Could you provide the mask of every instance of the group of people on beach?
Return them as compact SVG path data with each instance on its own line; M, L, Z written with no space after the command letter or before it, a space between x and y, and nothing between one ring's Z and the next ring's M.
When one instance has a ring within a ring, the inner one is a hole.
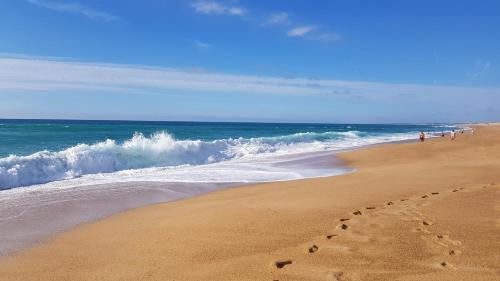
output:
M425 141L426 136L424 132L422 131L421 130L419 137L420 141L423 142ZM455 130L452 130L450 133L450 138L451 140L455 140L456 138L456 134ZM441 137L445 137L445 133L443 131L441 134ZM472 136L473 134L474 136L474 130L472 129L470 131ZM461 134L464 134L464 129L462 129L461 132Z

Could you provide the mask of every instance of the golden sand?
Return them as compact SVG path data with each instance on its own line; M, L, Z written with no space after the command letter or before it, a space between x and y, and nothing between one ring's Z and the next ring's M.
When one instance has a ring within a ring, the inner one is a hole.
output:
M420 143L390 144L339 154L347 165L358 168L356 172L340 176L255 185L225 190L177 202L155 205L125 212L103 220L81 226L57 236L50 241L0 261L0 280L370 280L500 280L500 126L482 126L476 128L474 137L469 133L459 134L454 142L445 137Z

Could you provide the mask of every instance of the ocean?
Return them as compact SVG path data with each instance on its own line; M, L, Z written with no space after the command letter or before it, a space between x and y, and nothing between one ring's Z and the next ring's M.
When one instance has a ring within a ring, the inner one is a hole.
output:
M67 230L80 224L100 219L133 208L183 199L226 188L231 188L242 184L338 175L353 171L355 167L347 167L335 156L336 152L386 142L416 140L420 131L428 132L429 136L456 128L454 124L431 124L409 125L236 123L190 122L85 121L63 120L0 120L0 242L0 256L32 246L56 233Z
M226 182L240 182L245 183L284 180L331 175L341 173L339 169L301 165L304 155L358 148L362 146L394 141L415 140L421 130L431 135L456 128L454 124L315 124L259 123L184 122L108 121L52 120L16 120L0 119L0 190L32 186L59 188L121 182L205 182L209 183Z

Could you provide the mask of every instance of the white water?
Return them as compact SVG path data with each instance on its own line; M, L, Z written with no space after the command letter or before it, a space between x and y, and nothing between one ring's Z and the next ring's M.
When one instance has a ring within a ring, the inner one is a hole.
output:
M333 174L331 170L309 169L302 167L279 167L280 156L288 155L292 156L298 153L347 149L371 144L415 138L415 133L404 133L373 136L365 136L355 130L347 132L301 133L286 136L254 138L224 139L212 141L190 140L176 140L168 133L162 132L146 137L141 134L136 134L130 139L122 143L109 140L91 145L82 144L57 152L41 151L28 156L19 156L13 155L0 159L0 190L21 186L36 185L59 188L101 183L136 181L191 182L255 182L285 180Z

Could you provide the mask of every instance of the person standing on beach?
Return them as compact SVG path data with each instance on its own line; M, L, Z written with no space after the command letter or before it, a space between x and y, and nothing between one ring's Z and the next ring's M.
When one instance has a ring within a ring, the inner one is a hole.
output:
M456 134L455 135L455 130L452 130L451 134L450 132L450 136L451 140L455 140Z
M471 129L471 135L474 135L474 129Z
M424 142L425 140L425 133L421 131L420 134L420 136L419 137L421 142Z

